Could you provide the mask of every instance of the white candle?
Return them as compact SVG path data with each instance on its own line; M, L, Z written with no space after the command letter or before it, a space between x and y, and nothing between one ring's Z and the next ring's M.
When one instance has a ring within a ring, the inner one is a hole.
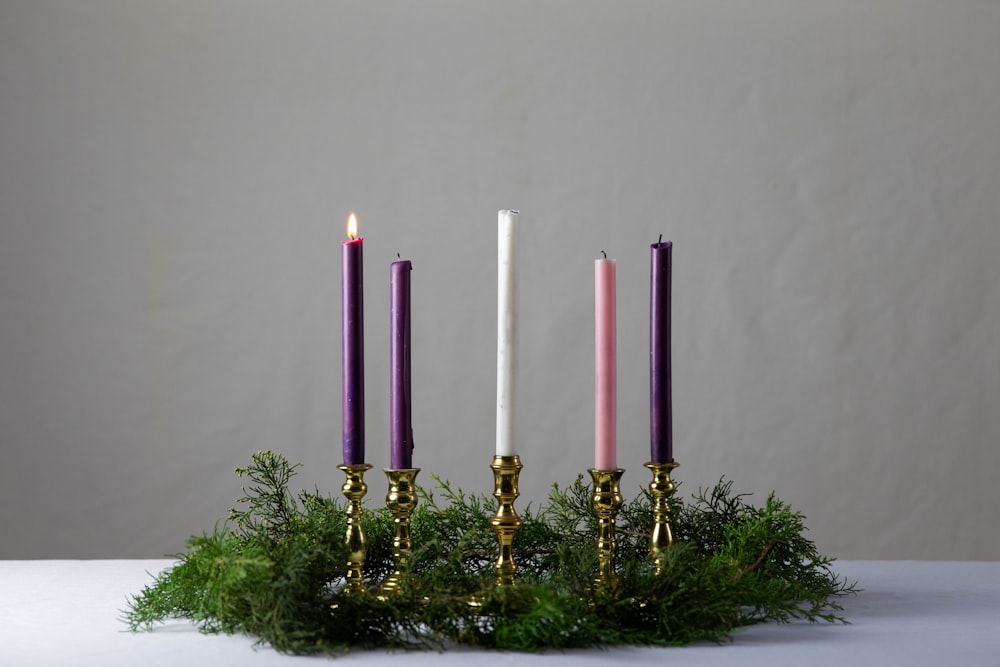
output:
M496 455L501 456L514 456L514 407L516 376L517 326L517 300L516 255L518 210L500 210L498 214L498 306Z

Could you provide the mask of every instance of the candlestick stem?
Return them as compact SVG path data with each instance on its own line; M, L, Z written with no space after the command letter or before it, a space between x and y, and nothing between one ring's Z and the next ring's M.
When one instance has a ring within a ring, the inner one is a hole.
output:
M652 471L653 478L649 485L649 489L653 499L653 516L654 522L650 542L650 549L655 564L656 574L660 574L663 569L666 550L672 546L673 538L669 516L669 498L677 488L671 477L672 471L680 465L674 462L664 463L655 463L651 462L643 465Z
M517 514L513 505L515 499L519 496L518 483L520 470L523 468L519 456L515 455L498 455L494 457L491 466L494 476L494 496L499 502L497 512L490 522L492 529L496 532L500 549L499 556L495 566L497 586L513 585L516 568L513 556L512 544L515 535L524 523Z
M412 468L408 469L384 469L388 482L388 491L386 497L386 505L393 517L394 531L392 550L394 569L381 583L375 595L382 601L400 593L405 570L412 552L410 525L411 515L418 502L418 497L415 487L415 478L421 469Z
M595 579L597 587L606 590L612 590L617 583L617 575L615 569L616 540L615 535L616 517L623 503L623 498L620 492L620 482L625 469L602 470L589 469L593 482L592 504L598 516L598 537L597 541L598 557L598 573Z
M345 472L346 480L342 487L342 491L348 502L346 510L347 522L345 543L347 548L347 569L345 589L349 593L364 594L368 591L364 586L362 573L367 551L365 536L362 527L362 500L367 493L368 487L364 480L364 474L373 467L367 463L358 465L342 465L337 467Z

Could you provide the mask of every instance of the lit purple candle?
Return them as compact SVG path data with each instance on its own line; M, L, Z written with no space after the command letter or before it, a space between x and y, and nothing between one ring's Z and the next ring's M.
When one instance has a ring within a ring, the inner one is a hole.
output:
M348 240L342 242L342 429L343 463L347 465L361 465L365 463L364 381L363 308L363 238L358 236L356 215L352 212L349 217L347 229Z
M672 440L671 352L671 257L672 243L660 241L651 245L650 320L650 411L651 463L668 463L673 461Z
M411 414L411 367L410 282L411 262L407 260L392 262L390 271L390 469L412 469L412 454L413 444Z

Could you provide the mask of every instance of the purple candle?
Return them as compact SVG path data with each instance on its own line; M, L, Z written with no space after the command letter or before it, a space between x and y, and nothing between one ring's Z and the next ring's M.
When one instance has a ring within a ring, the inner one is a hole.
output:
M347 465L361 465L365 463L364 378L363 359L364 355L363 336L363 238L357 236L357 222L355 214L350 214L347 233L350 240L342 242L342 429L343 463Z
M671 258L672 242L660 242L651 245L650 320L650 407L651 463L668 463L673 461L672 437L671 357L670 353L671 325L670 311L671 305Z
M413 444L411 414L411 369L410 282L411 262L406 259L391 263L390 272L390 469L412 469L412 454Z

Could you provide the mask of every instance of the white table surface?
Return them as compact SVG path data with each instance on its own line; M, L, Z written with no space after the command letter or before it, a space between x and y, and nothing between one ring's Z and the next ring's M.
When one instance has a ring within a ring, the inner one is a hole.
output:
M704 643L682 648L621 648L529 655L458 648L444 652L395 653L357 650L337 659L337 664L395 665L467 665L472 659L487 660L489 665L571 665L578 667L623 662L643 664L696 665L794 665L852 667L871 665L1000 666L1000 562L842 561L834 569L864 589L859 595L842 599L849 625L796 623L753 626L739 631L732 642L721 644ZM0 666L40 665L151 666L162 665L299 665L327 658L283 656L266 647L253 648L252 637L204 635L187 622L170 622L150 632L131 634L120 618L128 596L138 593L157 573L172 563L167 560L52 561L0 561Z

